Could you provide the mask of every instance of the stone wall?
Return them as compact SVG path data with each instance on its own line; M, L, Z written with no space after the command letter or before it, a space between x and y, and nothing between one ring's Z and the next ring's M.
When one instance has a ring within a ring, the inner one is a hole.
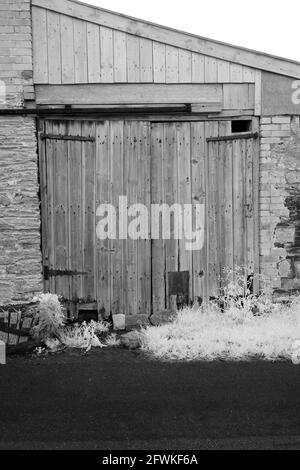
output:
M299 117L277 116L275 117L266 117L261 119L261 151L260 174L260 243L261 273L270 280L277 296L282 296L300 289L300 130Z
M25 99L32 100L34 96L33 80L31 18L30 9L30 0L0 0L0 109L10 107L22 106Z
M31 118L19 117L0 117L0 305L30 300L32 296L42 290L40 235L40 218L38 190L37 154L35 120Z
M42 291L42 270L40 244L40 224L37 145L36 138L36 126L35 119L28 117L7 115L11 108L22 108L26 100L34 99L33 89L32 44L30 8L30 0L0 0L0 108L3 112L0 116L0 305L23 303L31 299L33 295Z

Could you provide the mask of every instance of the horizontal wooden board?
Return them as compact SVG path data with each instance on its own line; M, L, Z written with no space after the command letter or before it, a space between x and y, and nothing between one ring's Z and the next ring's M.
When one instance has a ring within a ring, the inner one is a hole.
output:
M36 86L36 101L38 105L100 105L148 104L173 104L222 102L222 86L205 84L201 85L195 84L183 84L179 85L175 84L164 85L160 84L101 84L91 85L40 85Z
M33 0L32 5L39 7L103 26L144 38L150 39L155 41L209 56L215 58L220 59L234 63L277 73L283 75L300 78L300 64L297 62L239 47L197 36L147 22L109 11L69 0L53 0L50 2L47 0Z

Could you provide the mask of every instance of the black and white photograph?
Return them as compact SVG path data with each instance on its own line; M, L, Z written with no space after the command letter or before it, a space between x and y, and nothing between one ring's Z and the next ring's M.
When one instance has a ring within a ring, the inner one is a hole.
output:
M299 36L300 5L298 1L178 0L84 0L0 0L0 452L28 451L34 461L34 451L69 451L76 461L76 455L90 455L97 467L118 466L134 469L142 465L170 465L201 466L204 451L300 450L300 59Z

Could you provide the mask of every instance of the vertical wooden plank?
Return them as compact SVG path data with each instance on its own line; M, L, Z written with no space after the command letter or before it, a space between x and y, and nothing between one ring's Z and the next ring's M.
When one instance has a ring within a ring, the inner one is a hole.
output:
M226 150L228 141L225 140L218 143L217 172L217 184L218 188L217 195L217 241L218 245L217 248L219 267L220 265L219 273L221 280L221 284L224 276L224 269L226 266L226 253L227 249L226 242L226 233L225 229L226 225L226 213L228 201L226 201L226 186L230 184L230 174L229 177L229 183L228 180L228 176L226 170L228 163L226 162L227 158ZM230 132L230 123L225 121L219 123L219 135L220 137L228 135Z
M48 263L49 269L55 269L56 264L55 251L55 243L54 239L55 235L55 222L54 199L54 156L53 158L55 144L53 140L47 139L45 144L46 148L46 159L47 171L46 175L47 183L47 198L48 230L47 234L48 256ZM49 292L51 293L55 293L55 278L50 277L48 282ZM45 133L53 133L53 121L45 121Z
M153 60L154 78L154 82L157 83L165 83L166 81L166 46L163 44L154 41L153 46Z
M135 36L128 34L126 38L127 56L127 75L129 83L138 83L140 80L140 49L139 38Z
M75 83L87 83L87 74L88 76L87 69L88 68L87 61L87 23L84 21L74 19L73 28L74 26L74 55L75 77Z
M136 121L126 121L124 124L124 140L125 144L124 153L124 162L125 166L124 175L124 189L127 195L129 208L133 205L138 203L138 179L140 178L139 171L139 149L140 145L139 130L140 123ZM126 314L131 315L136 315L138 312L138 241L128 237L128 239L125 243L125 249L126 253L124 257L126 260L124 267L125 272L124 276L126 280Z
M211 57L205 56L205 83L217 83L218 81L218 72L217 59Z
M119 197L124 195L124 146L124 125L123 121L112 121L110 127L110 147L111 169L111 203L116 208L117 214L119 210ZM111 241L111 296L111 308L113 314L119 314L125 312L124 297L125 293L124 284L124 275L123 271L124 267L123 260L123 241L118 238L119 224L117 222L117 238Z
M191 83L192 79L192 55L190 51L182 50L180 48L179 53L179 83Z
M55 263L55 270L64 271L68 270L68 190L68 156L67 141L59 140L55 140L53 150L53 204L55 224L54 237ZM69 298L69 280L67 275L59 275L55 277L55 292L67 299ZM53 121L53 134L66 134L66 127L65 122Z
M226 83L230 82L230 63L226 61L219 60L217 61L218 71L218 83Z
M234 263L235 267L244 267L244 252L245 248L244 243L245 232L244 219L244 169L245 147L245 140L237 140L233 142L233 203L234 225Z
M197 204L203 204L206 206L207 202L206 191L205 155L206 151L205 132L205 122L193 122L191 125L191 154L192 188L192 197L193 207ZM204 245L202 249L200 250L193 251L193 296L195 301L198 297L205 301L207 298L207 290L206 251L206 246L207 240L205 235ZM207 220L205 216L204 223L204 229L206 229Z
M127 62L126 39L126 34L120 31L115 30L113 31L114 47L114 82L127 82Z
M48 55L49 77L49 84L61 84L62 80L61 55L61 45L60 22L60 15L54 12L48 11L47 14L47 26L48 48Z
M42 222L41 220L42 238L42 250L43 266L45 267L49 266L49 259L48 234L50 229L49 225L48 202L48 191L47 170L46 141L41 139L41 134L45 133L45 124L44 120L39 119L38 122L38 145L39 165L40 183L41 205L41 214ZM44 291L49 293L49 280L44 279Z
M224 267L229 268L233 273L234 267L234 236L233 238L234 230L233 201L233 145L232 141L225 141L223 145L224 161L224 177L225 181L224 190L224 200L225 204L224 211L224 242L225 250Z
M92 302L96 301L95 268L95 262L96 254L95 250L96 242L95 205L95 191L96 187L95 182L96 167L95 162L95 142L83 142L83 153L82 158L84 163L83 168L82 180L84 181L84 196L82 234L83 258L83 271L89 273L83 277L83 298L88 302ZM95 123L88 121L84 121L82 125L82 135L86 137L95 137Z
M96 205L97 209L101 204L108 204L111 200L111 185L110 166L111 162L110 155L110 124L108 120L104 122L97 122L96 161ZM110 280L111 266L110 240L101 240L97 238L97 295L98 311L103 318L109 318L111 311L111 284Z
M243 82L251 83L255 83L255 69L250 68L245 66L243 66Z
M101 26L100 29L101 61L101 83L110 83L114 81L114 67L113 62L114 64L113 56L114 58L113 36L113 32L111 29Z
M204 83L205 79L205 60L203 55L194 53L192 55L192 82L195 83Z
M207 195L208 199L207 208L207 238L208 242L207 255L208 288L208 295L215 297L219 295L219 281L220 269L218 260L217 245L217 226L216 221L218 216L217 201L217 193L218 189L217 174L218 142L208 142L208 151L207 155L208 159L207 166L207 174L208 188ZM218 122L205 122L205 128L206 138L211 137L218 137Z
M233 63L231 63L230 66L230 81L233 83L241 83L243 80L243 68L241 65Z
M151 223L149 223L148 232L148 240L138 240L138 266L137 270L138 290L138 313L150 316L152 304L151 291ZM143 204L148 208L149 214L151 210L151 166L150 143L151 124L148 122L141 122L139 126L139 142L140 140L139 151L138 180L138 202Z
M164 180L163 164L164 156L164 127L159 123L152 123L151 140L151 188L152 204L163 204L164 190L163 184ZM153 314L161 312L166 309L165 286L166 281L165 276L165 257L164 242L161 238L157 240L152 240L152 286ZM152 223L152 228L154 231L155 228ZM157 226L158 221L154 221Z
M169 83L178 83L179 81L179 63L178 50L176 47L170 46L166 46L166 82Z
M61 50L62 72L62 84L74 84L75 82L74 54L74 41L73 20L72 18L64 15L60 15L61 31Z
M245 171L245 212L246 234L246 266L249 273L254 273L254 214L253 185L253 140L251 139L246 141Z
M178 171L178 199L181 205L192 204L191 189L191 134L190 123L179 123L177 126L177 139ZM192 241L186 237L187 220L186 219L184 224L185 230L185 235L183 239L179 241L179 271L189 271L190 275L189 297L193 299L193 284L192 286L193 273L192 260L193 262L192 251L186 250L186 244Z
M257 116L261 116L262 106L262 73L260 70L256 70L255 75L255 115Z
M88 83L99 83L101 76L101 63L100 40L100 29L98 25L90 23L87 23L87 45L88 67Z
M49 76L48 75L48 50L47 27L47 16L46 18L47 11L43 9L37 8L32 8L32 17L33 39L33 54L34 76L34 80L36 84L48 83Z
M259 294L260 286L259 276L260 272L260 229L259 206L259 184L260 172L259 168L260 152L260 139L258 138L253 140L253 213L254 235L254 271L255 275L254 280L254 292L257 296L258 292ZM254 118L252 124L252 128L254 133L259 131L260 127L258 118Z
M177 157L177 130L176 123L164 123L164 145L165 149L164 154L164 171L163 169L164 177L164 203L170 207L178 203L178 178L179 172L178 165L179 161ZM171 239L165 241L166 271L166 291L167 303L170 303L170 297L168 289L169 288L168 281L169 273L178 271L179 267L179 243L178 239L175 239L175 217L173 213L171 216Z
M141 83L153 83L153 46L152 41L148 40L149 39L140 38L140 79Z
M82 143L74 140L68 142L69 168L69 194L70 222L69 239L71 255L70 256L70 267L71 271L83 272L82 234L83 218L83 208L82 206L83 198L82 194L84 186L84 182L82 180L82 169L83 165L82 158ZM76 301L82 298L83 293L82 282L82 275L73 275L70 279L70 296L71 300ZM82 135L82 127L80 121L69 121L68 132L71 135Z

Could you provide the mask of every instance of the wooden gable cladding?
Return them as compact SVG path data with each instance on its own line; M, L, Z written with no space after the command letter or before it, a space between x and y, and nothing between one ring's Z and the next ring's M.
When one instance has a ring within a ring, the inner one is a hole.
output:
M271 72L296 78L300 78L300 63L295 61L285 59L260 52L232 45L187 33L133 18L73 0L36 0L32 0L33 10L37 7L86 22L113 29L117 31L146 39L174 47L178 49L186 50L192 53L202 54L211 58L257 69Z
M57 12L50 9L32 6L34 61L34 84L53 84L132 83L255 83L255 69L239 64L212 57L129 33Z

